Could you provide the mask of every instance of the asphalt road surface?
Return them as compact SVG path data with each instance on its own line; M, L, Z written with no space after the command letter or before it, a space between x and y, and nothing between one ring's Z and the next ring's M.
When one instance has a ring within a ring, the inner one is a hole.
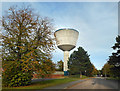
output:
M67 88L68 89L118 89L119 86L117 85L119 85L118 82L119 81L113 80L107 80L103 78L99 78L101 77L97 78L91 78L87 80L73 85Z

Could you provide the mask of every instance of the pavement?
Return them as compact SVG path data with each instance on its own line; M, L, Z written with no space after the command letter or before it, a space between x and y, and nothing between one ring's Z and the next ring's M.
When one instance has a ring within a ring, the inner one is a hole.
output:
M66 89L119 89L119 86L118 86L120 83L116 80L107 80L103 78L90 78L90 80L87 80L81 83L79 83L75 85L70 86Z

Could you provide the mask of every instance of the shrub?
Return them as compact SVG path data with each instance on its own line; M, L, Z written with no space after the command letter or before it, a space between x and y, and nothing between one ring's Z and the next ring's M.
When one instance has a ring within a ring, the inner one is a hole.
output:
M4 70L2 75L3 75L2 79L3 77L3 86L13 87L24 86L29 85L31 82L32 77L33 77L31 72L23 72L20 63L18 67L17 64L17 63L11 63L13 62L9 63L8 64L10 65L6 65L9 67Z

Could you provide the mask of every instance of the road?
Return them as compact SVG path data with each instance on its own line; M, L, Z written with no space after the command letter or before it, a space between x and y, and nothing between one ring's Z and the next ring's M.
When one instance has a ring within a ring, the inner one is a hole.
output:
M99 78L101 77L97 78L91 78L85 81L75 84L71 86L67 87L67 89L118 89L118 84L119 86L118 81L114 80L107 80L103 78Z

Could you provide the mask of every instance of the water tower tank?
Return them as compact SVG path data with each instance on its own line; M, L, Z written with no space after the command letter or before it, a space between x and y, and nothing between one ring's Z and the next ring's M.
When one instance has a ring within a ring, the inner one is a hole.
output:
M66 28L64 29L60 29L56 31L55 30L54 36L55 34L56 41L58 48L64 51L64 72L65 74L68 69L67 62L68 64L69 51L73 49L74 48L75 48L79 33L77 30L73 29L70 29Z

